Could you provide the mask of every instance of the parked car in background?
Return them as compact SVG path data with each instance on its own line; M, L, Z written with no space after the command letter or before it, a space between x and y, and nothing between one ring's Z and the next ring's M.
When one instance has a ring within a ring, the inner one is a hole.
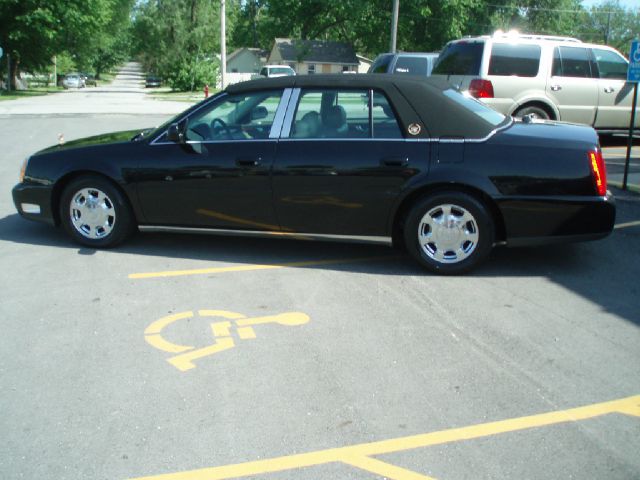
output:
M85 81L81 74L75 73L70 74L66 74L63 79L62 84L65 89L74 88L85 88Z
M262 67L258 76L271 78L275 77L288 76L296 76L296 73L293 68L287 65L266 65Z
M145 83L145 88L157 88L161 86L161 77L151 74L146 76Z
M87 86L97 86L97 82L95 76L87 73L80 73L80 74L84 81L86 87Z
M629 125L633 91L633 85L626 82L628 60L616 50L608 46L584 43L574 38L496 32L493 36L470 37L449 42L443 50L431 75L444 78L453 85L468 92L501 113L518 117L529 115L540 118L587 124L606 134L627 129ZM636 118L636 126L640 126L640 114Z
M368 71L368 73L381 73L404 74L430 76L439 54L438 52L422 53L415 53L403 52L401 53L387 53L379 55L374 61Z
M194 232L317 239L349 240L404 245L417 262L433 272L452 274L465 272L486 258L495 244L530 245L602 238L612 232L616 209L607 187L605 166L596 133L591 127L554 122L517 121L450 87L446 82L412 76L364 75L308 75L256 80L235 84L185 111L158 128L137 132L122 132L67 142L31 155L23 165L19 184L12 191L17 211L26 218L63 226L73 240L93 248L114 246L136 231Z

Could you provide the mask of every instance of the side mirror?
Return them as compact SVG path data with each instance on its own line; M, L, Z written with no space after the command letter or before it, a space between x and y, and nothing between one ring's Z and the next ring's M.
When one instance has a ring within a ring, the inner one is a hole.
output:
M184 136L181 126L177 123L172 123L169 127L167 131L167 139L172 142L181 144L186 142Z

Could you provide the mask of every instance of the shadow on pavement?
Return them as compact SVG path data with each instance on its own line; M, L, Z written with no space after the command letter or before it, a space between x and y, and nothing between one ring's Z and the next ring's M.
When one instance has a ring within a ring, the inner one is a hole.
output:
M485 263L467 276L478 278L515 277L544 277L599 305L606 311L640 325L640 257L638 249L640 242L640 225L614 230L611 236L599 241L528 248L496 248ZM379 257L380 261L352 262L295 267L380 275L423 276L430 281L438 279L414 263L408 256L383 246L345 243L314 242L285 239L272 239L176 234L145 233L137 235L122 245L107 251L114 254L123 253L158 257L208 261L227 264L280 264L284 263ZM0 240L23 244L76 250L79 255L93 255L95 250L78 247L60 229L22 219L17 213L0 219ZM640 221L640 195L622 195L618 200L618 223Z

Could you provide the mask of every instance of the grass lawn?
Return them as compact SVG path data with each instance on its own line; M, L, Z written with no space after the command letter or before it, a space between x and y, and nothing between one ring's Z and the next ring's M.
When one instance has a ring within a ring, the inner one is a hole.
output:
M65 90L61 87L55 87L52 86L48 87L34 87L27 90L13 90L9 92L5 90L0 90L0 101L7 100L13 100L26 97L38 96L47 95L47 94L59 92Z

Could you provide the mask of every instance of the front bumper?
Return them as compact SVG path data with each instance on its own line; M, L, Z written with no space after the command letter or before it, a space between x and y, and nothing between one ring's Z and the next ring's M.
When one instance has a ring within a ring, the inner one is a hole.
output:
M616 214L615 200L609 191L606 197L568 197L560 198L540 197L532 198L522 197L516 199L512 198L499 200L498 204L503 216L506 233L506 243L510 246L519 246L594 240L606 237L613 231Z
M55 225L56 221L51 207L52 191L50 186L35 185L20 183L15 186L12 190L13 201L19 214L25 218L50 224Z

